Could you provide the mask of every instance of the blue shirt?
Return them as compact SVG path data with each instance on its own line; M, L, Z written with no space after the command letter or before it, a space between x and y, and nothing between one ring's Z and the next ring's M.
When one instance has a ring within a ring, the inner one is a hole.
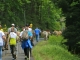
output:
M41 29L36 28L34 31L36 35L39 35L41 31L39 30Z
M30 31L28 31L28 35L29 37L33 36L32 32Z

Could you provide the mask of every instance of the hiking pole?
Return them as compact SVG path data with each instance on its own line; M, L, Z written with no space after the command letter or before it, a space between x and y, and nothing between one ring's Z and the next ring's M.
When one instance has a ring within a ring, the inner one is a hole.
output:
M29 60L30 60L30 48L29 50Z
M16 54L18 57L18 41L17 43Z

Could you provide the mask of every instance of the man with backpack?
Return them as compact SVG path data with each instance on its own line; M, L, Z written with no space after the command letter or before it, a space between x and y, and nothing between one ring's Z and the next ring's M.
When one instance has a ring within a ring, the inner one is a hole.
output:
M24 30L20 33L21 41L22 39L21 46L24 51L25 56L25 60L30 59L30 49L32 49L31 41L30 38L32 37L32 33L28 30L28 26L26 24L25 29L26 30L22 29Z
M16 24L12 23L10 28L8 30L8 35L11 31L11 28L14 28L14 32L17 33L17 28L16 30L15 25Z

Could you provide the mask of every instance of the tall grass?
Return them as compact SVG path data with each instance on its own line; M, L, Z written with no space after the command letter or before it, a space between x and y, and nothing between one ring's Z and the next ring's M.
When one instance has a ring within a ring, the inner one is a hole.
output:
M49 40L47 41L42 41L40 42L33 48L32 53L34 57L35 60L80 60L80 58L77 57L73 55L65 49L62 47L61 42L63 39L63 37L61 36L51 36Z

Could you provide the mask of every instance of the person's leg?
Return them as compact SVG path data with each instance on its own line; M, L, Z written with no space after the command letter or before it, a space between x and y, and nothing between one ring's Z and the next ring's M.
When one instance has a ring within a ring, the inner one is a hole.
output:
M2 51L6 50L5 49L5 41L3 41L3 44Z
M37 35L35 35L36 39L37 42Z
M36 35L36 40L38 43L38 35Z
M18 43L17 41L16 48L16 58L18 55Z
M29 52L30 52L29 48L24 48L25 59L29 59Z
M8 50L8 42L6 40L5 45L5 50Z
M38 34L37 39L39 42L39 36Z
M10 45L11 55L12 53L12 58L14 58L14 46L12 45Z
M30 55L29 57L30 50L31 49L27 48L27 59L29 59Z
M27 59L27 48L24 48L25 59Z
M0 60L2 60L2 46L0 46Z
M16 48L17 49L16 45L13 45L13 51L14 59L16 59L16 55L17 53L16 50L17 52Z

